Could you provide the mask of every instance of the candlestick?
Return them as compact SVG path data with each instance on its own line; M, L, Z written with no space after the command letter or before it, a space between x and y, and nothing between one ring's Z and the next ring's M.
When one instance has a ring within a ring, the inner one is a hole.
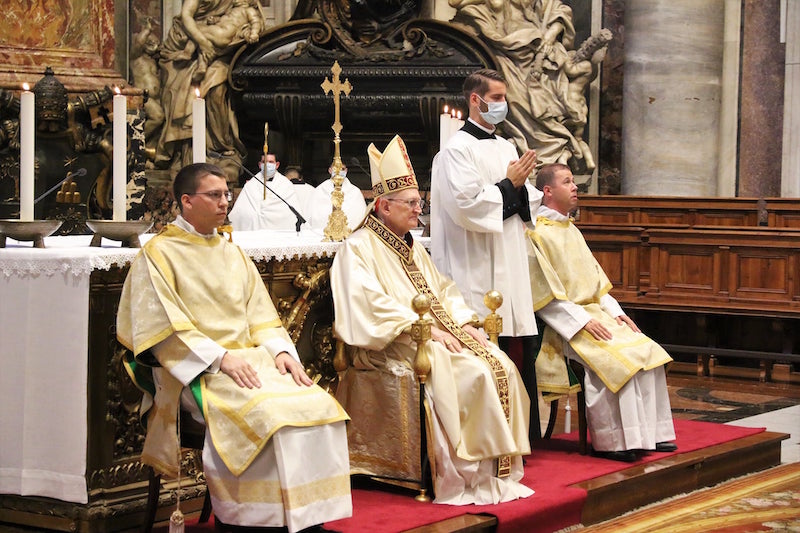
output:
M200 92L199 88L195 88L196 97L192 105L193 121L192 133L193 163L206 163L206 115L205 100L200 97Z
M120 93L120 88L115 88L116 93L113 98L113 175L112 186L113 208L113 221L124 221L127 217L127 120L127 104L126 97Z
M449 122L450 118L448 106L445 105L442 112L440 116L440 120L439 145L439 150L443 150L449 137Z
M20 210L20 221L32 221L34 217L34 158L35 136L35 96L29 89L29 85L25 82L20 98L20 169L19 188Z

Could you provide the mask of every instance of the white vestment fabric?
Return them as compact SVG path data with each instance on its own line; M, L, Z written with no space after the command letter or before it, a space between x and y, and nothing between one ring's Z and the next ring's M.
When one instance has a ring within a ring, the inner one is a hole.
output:
M653 450L656 443L675 440L675 436L668 390L666 384L664 367L660 366L647 370L640 370L631 376L617 393L611 391L592 368L571 346L569 340L579 333L591 318L581 305L565 299L554 299L536 312L557 333L563 341L563 354L582 363L585 371L584 389L587 411L587 420L592 446L596 451ZM603 311L614 319L625 313L611 294L605 293L598 302ZM541 206L536 214L557 221L569 221L567 217L547 207Z
M332 209L331 194L334 189L332 179L327 179L317 186L307 205L306 210L311 228L317 230L323 230L327 225ZM341 209L347 217L347 226L353 231L362 221L366 213L366 203L360 189L355 186L345 176L341 187L344 197Z
M237 197L228 216L235 231L257 230L268 229L294 230L296 226L296 217L285 203L292 206L306 218L303 210L304 206L299 197L295 185L283 175L276 172L273 178L265 183L274 193L268 190L264 198L264 185L254 178L249 179ZM260 172L255 176L263 180L263 174ZM276 194L283 198L286 203L276 196Z
M491 342L488 351L500 364L508 381L501 393L489 364L466 347L459 353L452 353L439 342L429 341L426 345L432 366L425 394L433 411L435 471L434 488L437 503L462 504L491 504L529 496L534 492L519 482L523 474L521 456L529 453L528 428L530 401L513 362ZM352 348L352 366L347 372L379 371L398 374L397 364L411 369L417 346L404 331L419 317L411 309L410 302L419 291L409 277L396 250L367 226L349 236L335 258L330 272L335 311L335 334ZM469 322L475 317L453 282L439 273L422 245L415 241L409 249L406 242L391 234L395 243L407 253L452 321L459 326ZM511 475L501 478L496 476L496 458L511 455ZM343 405L354 421L360 416L382 416L374 413L363 413L363 405ZM337 390L337 398L347 403L347 391ZM433 318L436 327L445 328L430 311L425 317ZM509 414L507 420L501 396L507 398Z
M451 137L446 146L434 157L431 184L431 255L434 263L443 274L452 278L461 291L468 306L483 316L489 312L482 301L487 290L499 290L505 301L498 311L503 319L503 336L518 337L537 334L530 291L526 289L530 284L525 239L526 223L516 214L503 221L503 198L497 183L506 178L507 165L518 158L516 149L507 139L479 139L460 129ZM530 184L526 183L531 215L535 213L543 194Z
M293 183L294 189L298 200L299 206L296 206L299 212L307 219L309 213L307 208L315 190L314 186L308 183Z

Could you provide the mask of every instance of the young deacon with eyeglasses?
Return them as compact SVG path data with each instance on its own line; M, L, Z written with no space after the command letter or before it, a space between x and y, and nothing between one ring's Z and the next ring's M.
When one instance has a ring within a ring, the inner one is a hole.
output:
M180 409L207 426L202 461L219 532L236 530L236 526L285 527L291 532L303 530L321 531L319 524L352 515L345 421L348 416L331 395L313 383L304 370L296 350L275 309L253 261L239 247L218 234L216 228L224 222L231 197L223 170L216 166L204 163L185 166L175 178L173 189L182 213L144 246L131 265L122 293L117 320L117 337L134 354L129 366L132 376L145 393L142 415L149 424L141 461L174 478L178 471L177 417Z

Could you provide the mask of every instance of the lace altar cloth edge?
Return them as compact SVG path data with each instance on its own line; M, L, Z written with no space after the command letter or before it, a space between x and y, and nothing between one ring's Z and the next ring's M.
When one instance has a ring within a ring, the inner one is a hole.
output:
M91 235L45 237L45 249L35 249L30 242L18 242L8 237L5 249L0 247L0 273L5 277L29 277L62 275L87 276L94 270L108 270L115 265L126 265L135 257L139 249L121 247L119 242L103 239L100 247L90 247ZM320 257L333 256L342 243L336 242L322 242L322 233L304 229L299 235L292 231L278 231L262 230L234 232L233 240L247 252L254 261L275 259L280 260L305 257ZM142 245L155 234L144 234L140 238Z

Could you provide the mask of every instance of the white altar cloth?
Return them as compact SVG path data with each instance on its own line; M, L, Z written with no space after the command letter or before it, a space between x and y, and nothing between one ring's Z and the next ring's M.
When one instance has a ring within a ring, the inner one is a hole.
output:
M19 243L9 238L5 248L0 249L0 378L0 494L40 496L76 503L88 503L87 482L87 392L89 297L90 274L94 270L108 269L114 264L125 265L136 256L137 249L121 248L118 242L103 240L102 247L90 247L91 236L45 237L45 249L34 249L30 242ZM321 233L308 230L301 231L267 231L234 232L233 239L256 260L328 255L332 256L342 243L323 243ZM141 237L142 244L151 237L152 233Z

